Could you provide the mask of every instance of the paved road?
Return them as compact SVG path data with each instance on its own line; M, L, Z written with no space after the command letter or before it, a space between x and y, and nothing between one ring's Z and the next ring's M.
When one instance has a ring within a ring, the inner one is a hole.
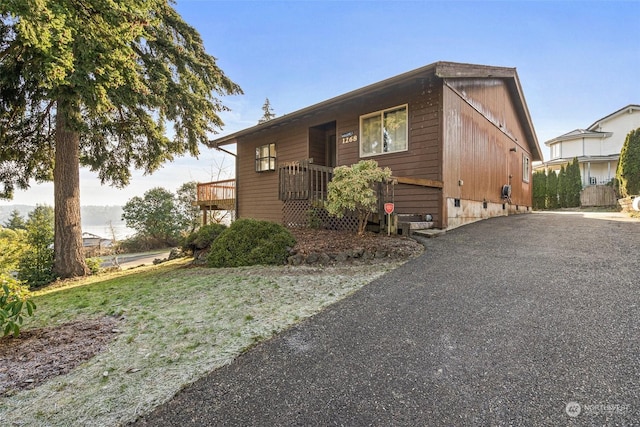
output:
M167 259L170 253L167 249L160 251L152 251L143 253L131 254L123 254L116 256L111 256L105 257L101 267L105 268L114 266L116 263L113 258L117 258L117 263L122 269L126 269L143 265L151 265L156 259Z
M612 214L597 215L537 213L487 220L451 231L428 242L425 254L390 273L318 315L255 348L179 393L176 397L137 423L141 425L331 426L503 425L532 426L639 425L640 417L640 221L620 221Z

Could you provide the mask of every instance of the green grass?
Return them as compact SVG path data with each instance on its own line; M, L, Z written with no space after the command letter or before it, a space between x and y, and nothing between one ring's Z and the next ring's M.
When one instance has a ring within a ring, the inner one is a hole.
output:
M73 320L111 315L121 317L118 336L105 351L65 375L53 378L33 390L26 390L0 399L0 425L116 425L126 423L172 397L178 390L207 373L230 362L243 351L344 297L397 265L389 264L339 267L254 267L223 269L183 268L184 260L157 266L70 282L39 292L34 299L38 307L35 317L28 319L23 329L59 325Z

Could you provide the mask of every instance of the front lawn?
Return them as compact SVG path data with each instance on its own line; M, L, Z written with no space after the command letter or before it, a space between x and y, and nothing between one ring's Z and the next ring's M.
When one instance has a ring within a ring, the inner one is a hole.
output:
M117 320L115 338L103 351L66 374L51 378L34 389L15 392L0 398L0 425L118 425L132 420L170 398L185 385L232 360L246 349L353 292L399 264L389 263L327 267L252 267L228 269L185 268L185 261L175 261L170 263L85 279L40 292L34 299L38 307L35 317L26 322L23 331L39 327L51 327L73 321L95 319L113 315Z

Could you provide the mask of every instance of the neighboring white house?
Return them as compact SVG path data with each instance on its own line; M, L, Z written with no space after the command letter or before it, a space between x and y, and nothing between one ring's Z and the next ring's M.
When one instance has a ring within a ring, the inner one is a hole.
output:
M551 157L549 161L534 166L534 170L552 170L557 171L577 157L580 165L583 186L608 184L615 177L617 165L621 150L627 135L630 131L640 128L640 105L632 104L598 120L586 129L578 129L545 142L550 149Z

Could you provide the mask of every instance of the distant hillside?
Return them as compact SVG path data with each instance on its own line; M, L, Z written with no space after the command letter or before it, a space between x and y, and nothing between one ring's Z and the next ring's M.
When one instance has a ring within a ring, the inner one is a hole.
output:
M122 213L122 206L82 206L81 211L82 227L108 226L110 224L114 226L124 226L125 222L121 219ZM8 206L0 206L0 225L5 223L10 216L13 210L18 210L22 216L26 219L35 206L23 205L10 205Z

